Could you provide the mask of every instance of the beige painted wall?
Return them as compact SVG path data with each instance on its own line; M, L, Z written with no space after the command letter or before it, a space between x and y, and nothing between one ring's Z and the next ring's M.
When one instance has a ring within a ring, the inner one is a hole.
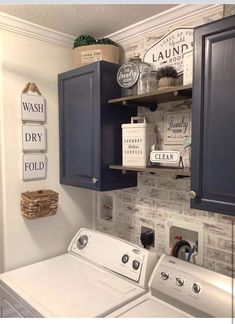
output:
M69 186L63 186L59 184L59 144L57 74L72 69L72 49L52 44L33 38L0 29L2 40L2 67L1 71L3 91L2 104L0 112L1 124L1 149L2 163L1 167L2 171L3 202L0 199L1 206L2 220L4 224L4 240L1 234L1 247L4 242L4 271L53 256L64 253L72 237L80 227L92 227L93 192ZM46 122L48 146L47 156L48 160L48 171L46 180L41 180L25 182L21 180L22 157L21 130L22 125L20 99L22 90L28 81L35 82L46 99L47 103L47 124ZM57 215L34 220L27 220L22 217L20 211L20 192L35 190L39 189L51 189L59 192L59 207ZM1 233L1 221L0 223L0 235Z

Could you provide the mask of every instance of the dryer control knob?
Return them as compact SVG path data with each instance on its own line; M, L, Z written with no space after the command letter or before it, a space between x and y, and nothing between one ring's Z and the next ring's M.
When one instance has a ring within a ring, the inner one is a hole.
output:
M125 265L129 260L129 256L126 254L125 253L122 257L122 261Z
M193 283L192 287L192 291L197 294L201 291L201 286L197 283Z
M81 250L87 245L88 241L88 237L87 235L83 235L80 237L79 238L77 242L77 246L79 250Z
M168 273L164 271L161 272L161 277L164 281L165 280L169 279L169 273Z
M138 260L135 260L132 262L132 266L134 270L138 270L139 266L140 266L140 262Z
M183 286L184 284L184 278L180 277L176 277L176 282L178 286Z

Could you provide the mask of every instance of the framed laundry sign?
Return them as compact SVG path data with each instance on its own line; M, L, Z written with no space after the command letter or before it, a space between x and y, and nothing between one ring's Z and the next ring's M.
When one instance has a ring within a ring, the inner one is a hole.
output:
M40 125L23 125L22 128L22 145L23 151L45 151L46 149L46 129L44 126Z
M157 69L167 65L174 66L178 73L181 73L183 70L184 57L184 53L185 53L193 49L193 28L178 28L171 31L165 35L149 48L145 53L143 57L143 61L151 64Z
M45 179L47 174L47 159L45 155L43 154L26 154L28 155L23 155L22 164L22 178L24 181L40 179Z
M22 93L21 98L21 117L22 121L24 121L45 122L46 116L46 101L44 97L40 95L34 95L26 93Z
M190 111L182 111L180 112L166 112L164 115L164 144L174 144L181 145L184 143L185 139L191 136L191 124Z

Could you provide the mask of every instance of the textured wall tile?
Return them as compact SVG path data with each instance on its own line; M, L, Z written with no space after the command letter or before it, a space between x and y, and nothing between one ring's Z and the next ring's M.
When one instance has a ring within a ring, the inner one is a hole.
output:
M216 241L216 236L215 236L211 234L206 234L208 233L204 234L204 244L209 245L207 246L215 247L216 245L217 239Z
M120 211L118 212L117 213L117 220L118 222L122 222L130 224L134 224L135 222L135 220L134 215L130 214Z
M155 206L155 199L146 197L142 197L141 195L141 197L137 196L136 198L135 196L134 203L137 206L143 206L150 207L154 208Z
M138 176L138 185L141 186L150 186L154 187L155 185L155 181L154 177L146 175L147 174L141 173Z
M231 237L232 237L232 231L231 226L224 226L211 223L212 224L204 223L205 232L206 231L220 236Z
M215 271L215 261L209 260L211 259L204 258L203 266L208 269L214 271Z
M147 197L149 197L157 199L165 200L169 200L169 192L165 191L166 190L161 190L153 188L145 188L144 191L144 195Z
M223 274L227 276L233 276L235 275L235 271L232 269L230 265L222 263L218 263L218 261L215 266L215 271L219 273Z
M170 194L170 201L172 201L184 204L185 203L187 202L189 198L188 196L189 195L183 192L181 192L171 191Z
M128 203L132 203L133 202L133 198L130 194L126 193L121 193L123 192L119 193L119 199L123 201L124 202Z
M231 264L232 260L232 254L219 250L211 248L210 248L206 246L204 249L204 253L205 257L219 261L220 261Z
M218 238L217 247L221 249L227 250L227 251L231 252L235 250L235 242L232 243L232 240L227 239L223 238Z
M154 226L154 222L152 220L139 216L137 216L136 219L136 224L141 225L139 226L144 226L151 227L153 230Z
M158 211L159 209L162 213L162 211L166 211L171 212L172 210L179 213L183 213L183 206L179 204L174 203L167 201L158 201L157 205Z
M121 210L122 209L124 211L125 211L129 213L133 213L137 214L135 213L141 214L141 212L142 210L136 206L132 204L122 204Z

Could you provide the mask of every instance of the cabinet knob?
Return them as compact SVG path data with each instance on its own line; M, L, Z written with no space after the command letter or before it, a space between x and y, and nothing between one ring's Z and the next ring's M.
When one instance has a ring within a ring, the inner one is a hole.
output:
M189 194L189 195L191 199L195 199L197 195L196 194L194 191L190 191Z
M98 182L98 179L94 177L95 178L92 178L91 182L92 180L92 183L96 184L94 183Z

